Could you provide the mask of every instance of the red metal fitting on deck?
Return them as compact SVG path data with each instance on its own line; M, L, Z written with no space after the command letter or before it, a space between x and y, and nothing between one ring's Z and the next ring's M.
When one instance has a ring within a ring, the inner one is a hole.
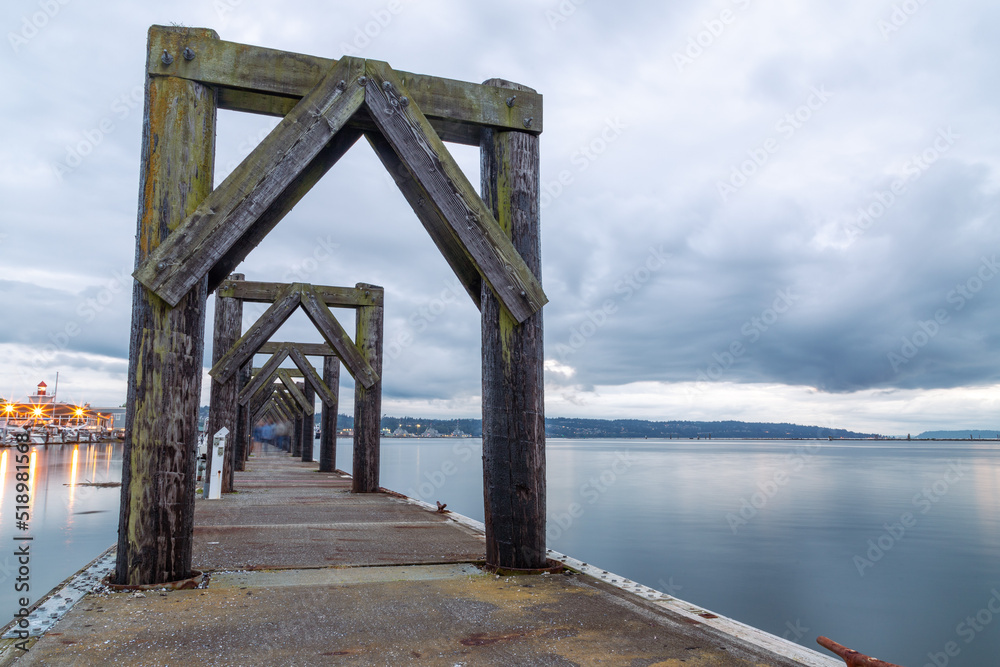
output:
M901 666L864 655L855 650L850 649L835 642L826 637L821 636L817 638L817 643L836 654L843 659L848 667L901 667Z

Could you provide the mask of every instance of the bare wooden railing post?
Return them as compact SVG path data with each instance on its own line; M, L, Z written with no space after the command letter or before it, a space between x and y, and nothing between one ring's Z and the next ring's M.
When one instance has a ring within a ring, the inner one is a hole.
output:
M236 440L238 432L237 422L239 383L240 373L225 382L220 382L213 378L210 383L210 402L208 422L206 430L210 437L220 429L224 427L228 429L229 435L225 441L226 450L223 461L222 484L221 493L229 493L233 492L233 474L236 463ZM213 365L219 361L242 335L242 301L216 293L212 358ZM244 279L244 275L236 273L229 276L229 280L238 281ZM213 480L210 459L206 474Z
M336 468L336 435L339 404L331 407L323 403L321 413L321 435L319 468L320 472L333 472ZM323 365L323 379L335 397L339 395L340 360L336 357L325 355Z
M129 380L115 583L145 585L187 578L191 570L197 431L204 346L207 277L201 278L173 308L137 281L134 287L129 363ZM215 89L189 80L163 76L146 76L136 260L137 268L212 191L217 103ZM218 39L212 30L176 28L176 32L190 37ZM148 51L147 71L156 67L161 54Z
M483 372L483 456L487 565L528 569L546 566L545 527L545 452L542 317L541 310L519 324L484 282L481 303ZM540 280L539 137L526 132L483 129L481 143L481 197L534 275ZM484 84L520 91L535 91L522 86L493 78Z
M379 476L382 384L383 306L360 306L356 312L356 333L355 342L357 347L379 378L370 388L365 389L361 382L355 382L355 409L353 455L353 493L378 493L380 486ZM357 289L366 289L374 286L358 283Z

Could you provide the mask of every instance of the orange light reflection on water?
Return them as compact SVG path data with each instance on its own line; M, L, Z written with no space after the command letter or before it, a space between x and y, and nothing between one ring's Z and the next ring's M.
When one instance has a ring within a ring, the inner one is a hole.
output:
M36 488L35 483L35 475L37 467L37 451L34 447L30 453L29 466L29 487L31 490L29 501L29 512L33 513L35 498L37 494L34 492Z
M70 477L68 506L70 515L72 515L72 512L74 503L77 474L78 468L79 446L75 446L72 453Z
M4 496L6 476L6 472L8 453L6 449L0 455L0 517L2 517L2 505Z

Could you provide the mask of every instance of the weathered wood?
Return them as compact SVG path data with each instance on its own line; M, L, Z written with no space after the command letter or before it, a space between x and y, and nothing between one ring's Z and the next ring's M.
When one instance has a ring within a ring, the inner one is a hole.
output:
M278 295L278 299L237 342L230 350L208 373L221 381L231 376L235 370L261 349L265 343L300 305L331 348L336 352L357 382L369 387L377 380L377 376L344 329L310 286L299 283L291 283Z
M288 392L287 389L279 384L274 390L276 399L280 407L282 407L289 421L294 421L301 413L301 407Z
M237 395L237 429L234 441L237 448L235 455L235 471L245 471L245 463L249 454L251 442L251 413L249 405L245 406L239 403L238 398L239 393L249 382L252 376L251 371L252 364L248 362L242 366L236 377Z
M212 378L210 385L210 401L208 421L206 431L210 439L222 428L227 428L231 436L226 438L222 477L222 493L231 493L233 489L233 472L236 465L236 441L239 429L237 424L238 402L238 377L234 377L226 382L220 382ZM212 356L213 364L219 361L241 336L243 307L240 300L216 294ZM212 480L211 457L207 457L206 476ZM232 274L229 279L233 282L239 282L244 278L244 274Z
M319 468L320 472L333 472L336 468L336 435L339 404L336 402L331 405L323 404L321 410L321 435ZM339 385L340 363L338 358L331 356L325 356L323 360L323 379L336 399L339 395Z
M281 342L270 341L262 346L257 353L262 354L272 354L276 350L278 346L283 346L295 347L303 354L307 356L336 356L336 352L326 343L303 343ZM381 305L379 304L367 304L370 305Z
M294 426L291 443L290 454L295 457L300 457L302 454L302 442L304 426L304 415L296 415L294 422Z
M290 284L280 296L261 316L219 361L213 365L208 374L219 381L226 381L242 367L280 327L301 303L301 296L297 284Z
M315 419L313 412L305 420L302 437L302 451L301 462L310 462L314 461L314 456L313 452L314 446ZM298 383L307 401L311 403L315 410L315 392L310 382L306 378L306 382Z
M482 303L483 457L487 564L507 568L544 568L546 561L545 535L546 515L543 349L542 312L537 313L518 325L488 290L484 289ZM539 232L539 157L537 137L524 132L497 132L484 130L482 142L482 196L519 253L537 277L541 275ZM521 93L525 88L496 79L486 83Z
M203 39L181 40L167 28L155 26L150 29L150 60L147 67L148 74L185 77L219 87L220 108L284 116L294 107L294 103L313 89L337 61L329 59L224 41ZM541 133L543 126L542 95L523 91L512 97L510 92L479 84L404 72L397 72L414 99L424 111L443 139L477 146L480 129L485 126ZM196 57L190 61L177 57L186 45L194 51ZM164 65L160 58L165 49L175 57L170 65Z
M281 381L288 393L295 401L298 405L300 411L306 415L310 416L314 414L315 406L315 401L308 401L300 386L302 383L297 382L281 369L276 372L276 375Z
M337 400L330 389L319 375L316 370L304 355L295 347L291 347L288 354L303 375L307 387L313 392L318 395L325 405L332 405L336 404Z
M173 240L161 244L135 273L136 278L166 301L172 304L206 274L248 234L260 239L270 230L260 230L258 219L313 161L363 104L366 90L357 82L363 71L364 61L347 57L336 64L320 82L270 133L182 224ZM244 248L244 257L253 246Z
M360 382L355 383L353 462L353 477L352 490L356 493L374 493L380 490L380 444L382 383L379 379L370 386L365 386ZM383 308L379 306L370 306L357 309L356 320L356 337L357 347L378 376L382 370L383 336ZM359 288L368 286L358 283Z
M287 368L283 369L293 378L303 378L304 376L303 372L297 368ZM263 368L253 368L253 375L256 376Z
M322 303L329 307L345 307L349 308L372 305L383 305L384 297L384 289L360 290L350 287L310 285ZM272 303L278 299L289 284L281 283L246 281L224 281L218 288L217 293L227 297L237 298L245 302ZM308 353L318 355L323 353ZM307 345L295 343L293 345Z
M381 133L377 131L365 133L366 138L438 248L459 280L478 308L480 304L482 279L475 263L446 221L441 218L441 211L436 207L428 204L430 197L424 188L419 184Z
M325 340L335 351L356 382L367 388L371 387L380 379L378 374L360 350L362 343L353 341L315 292L307 285L300 285L301 302L304 311L320 332ZM381 306L369 306L358 308L359 312L364 308L381 308Z
M276 373L280 367L281 363L288 357L289 351L287 348L279 348L267 361L261 369L254 375L249 383L242 389L238 395L238 401L243 404L247 404L250 399L264 388L274 381Z
M497 296L518 322L522 322L541 309L547 300L539 282L514 247L414 101L403 102L409 93L398 76L386 63L369 60L365 62L365 107L393 149L428 196L427 205L436 207L440 213L427 220L444 220L476 264L484 281L490 285Z
M237 241L233 243L209 271L209 289L213 288L222 283L226 275L237 267L245 258L339 160L360 138L362 132L347 127L333 137L329 144L320 151L310 164L297 175Z
M200 398L207 290L204 278L192 282L171 308L138 282L134 287L125 437L115 583L143 585L182 579L190 576L196 472L195 452ZM216 115L215 91L197 82L159 77L146 80L136 255L137 267L174 233L183 218L195 210L212 189ZM213 31L176 28L160 30L181 39L198 39L206 44L218 37Z

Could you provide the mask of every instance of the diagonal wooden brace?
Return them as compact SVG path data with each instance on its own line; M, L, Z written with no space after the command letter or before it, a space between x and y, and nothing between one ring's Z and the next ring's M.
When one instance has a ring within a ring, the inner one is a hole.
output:
M253 226L267 210L295 181L346 124L363 103L365 90L357 81L363 72L363 61L345 57L335 65L311 93L302 99L278 125L160 246L156 248L134 274L137 280L173 306L248 234L264 238ZM354 130L354 140L361 135Z

